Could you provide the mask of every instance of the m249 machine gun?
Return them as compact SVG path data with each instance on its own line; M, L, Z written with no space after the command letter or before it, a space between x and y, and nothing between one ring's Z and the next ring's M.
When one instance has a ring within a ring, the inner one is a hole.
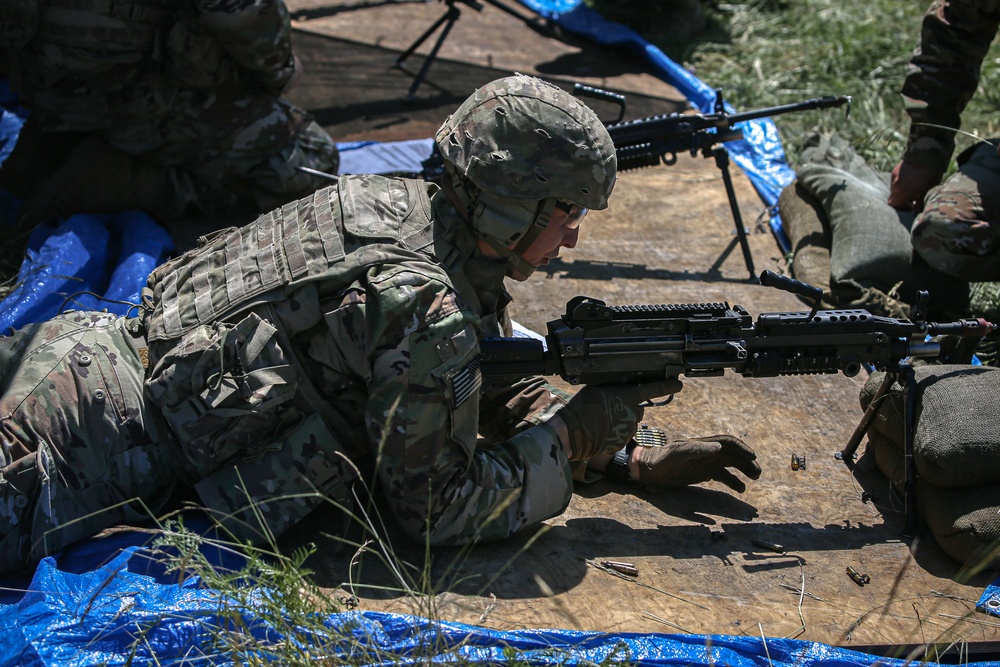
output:
M487 378L511 381L537 375L558 376L572 385L629 385L683 377L692 378L723 376L727 368L745 377L757 378L811 374L842 374L853 377L866 367L887 371L885 390L898 378L913 385L912 369L905 360L912 357L937 358L941 353L941 344L927 337L950 335L977 339L995 330L997 326L980 318L941 323L924 322L920 306L914 320L876 316L865 310L822 310L761 313L755 321L744 308L723 303L612 306L596 299L578 296L568 302L565 315L548 323L545 341L527 338L485 338L481 343L481 373ZM812 298L819 304L820 289L764 270L759 283ZM848 467L853 467L854 451L872 418L867 412L853 438L841 454ZM906 429L908 482L912 482L912 396ZM907 531L916 523L907 493Z
M790 104L731 114L727 113L720 91L716 92L715 112L711 114L664 114L623 122L625 107L625 97L616 93L576 83L574 90L576 95L608 101L620 107L617 119L605 124L615 146L619 172L663 164L670 165L676 163L678 153L687 152L694 156L712 157L721 171L736 229L737 235L751 280L756 278L752 257L736 198L729 167L729 156L723 143L744 139L743 129L737 126L744 122L788 113L845 106L850 109L851 96L825 96Z

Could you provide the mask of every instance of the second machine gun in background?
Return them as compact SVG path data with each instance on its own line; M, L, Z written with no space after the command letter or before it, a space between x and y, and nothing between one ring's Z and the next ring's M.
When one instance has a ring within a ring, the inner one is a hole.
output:
M898 379L907 390L904 425L906 473L906 532L911 532L916 521L912 499L913 466L912 462L915 386L909 357L938 358L942 353L941 345L927 336L954 335L975 341L996 329L996 325L979 318L969 318L947 323L925 322L923 309L928 294L923 291L911 319L880 317L859 309L761 313L755 322L745 308L722 303L611 306L600 300L579 296L569 301L564 316L549 322L545 341L528 338L487 338L481 341L480 370L485 378L507 383L538 375L558 376L572 385L636 385L668 379L724 376L727 369L749 378L841 373L852 377L868 366L887 372L879 393L840 456L852 469L854 453L888 387ZM759 283L808 297L818 304L823 290L764 270Z
M619 172L662 164L673 165L679 153L688 152L693 156L713 157L722 174L739 241L751 281L756 278L752 257L735 194L729 169L729 156L723 143L744 139L743 130L736 125L748 121L794 112L844 106L850 108L851 96L825 96L796 103L731 114L726 112L720 91L716 92L715 114L664 114L623 122L625 107L625 97L616 93L576 83L574 94L609 101L619 106L618 118L605 125L615 145Z

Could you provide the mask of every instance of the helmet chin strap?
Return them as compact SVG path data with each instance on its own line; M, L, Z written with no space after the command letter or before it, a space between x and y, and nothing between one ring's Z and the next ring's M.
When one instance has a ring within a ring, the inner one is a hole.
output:
M526 231L512 247L493 236L482 232L477 226L478 219L488 211L494 215L498 212L503 213L503 209L507 209L507 216L516 219L514 215L510 215L511 209L501 203L483 197L484 193L455 170L447 169L454 189L459 199L466 208L467 213L477 234L508 264L506 275L517 280L525 280L535 272L536 267L523 260L523 254L547 227L557 202L556 197L549 197L539 203ZM531 214L529 209L521 211L525 221Z
M556 198L550 197L540 203L531 225L512 247L504 244L494 238L487 236L482 236L494 251L507 261L508 267L506 272L507 276L519 281L527 280L538 268L523 260L523 254L534 242L542 232L547 228L557 201Z

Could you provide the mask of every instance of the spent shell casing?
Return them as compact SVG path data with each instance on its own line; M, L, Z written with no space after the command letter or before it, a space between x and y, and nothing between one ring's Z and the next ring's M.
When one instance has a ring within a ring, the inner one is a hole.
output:
M752 540L752 544L757 547L777 553L781 554L785 553L785 549L783 545L768 542L759 540Z
M607 560L601 561L601 565L608 568L627 575L636 576L639 574L638 568L632 563Z
M860 586L870 583L870 579L869 575L865 574L858 573L853 567L847 565L846 571L848 575L853 580Z

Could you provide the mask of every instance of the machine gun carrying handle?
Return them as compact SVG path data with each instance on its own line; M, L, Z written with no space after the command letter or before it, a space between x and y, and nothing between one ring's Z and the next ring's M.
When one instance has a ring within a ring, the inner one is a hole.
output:
M809 299L813 304L812 311L809 316L811 318L817 312L823 296L823 289L788 277L779 275L769 270L765 270L760 274L759 283L763 286L774 287Z
M619 123L624 119L625 112L626 96L606 90L575 82L574 87L573 94L577 96L589 97L613 103L618 107L619 111L618 115L613 121L605 121L606 125Z

